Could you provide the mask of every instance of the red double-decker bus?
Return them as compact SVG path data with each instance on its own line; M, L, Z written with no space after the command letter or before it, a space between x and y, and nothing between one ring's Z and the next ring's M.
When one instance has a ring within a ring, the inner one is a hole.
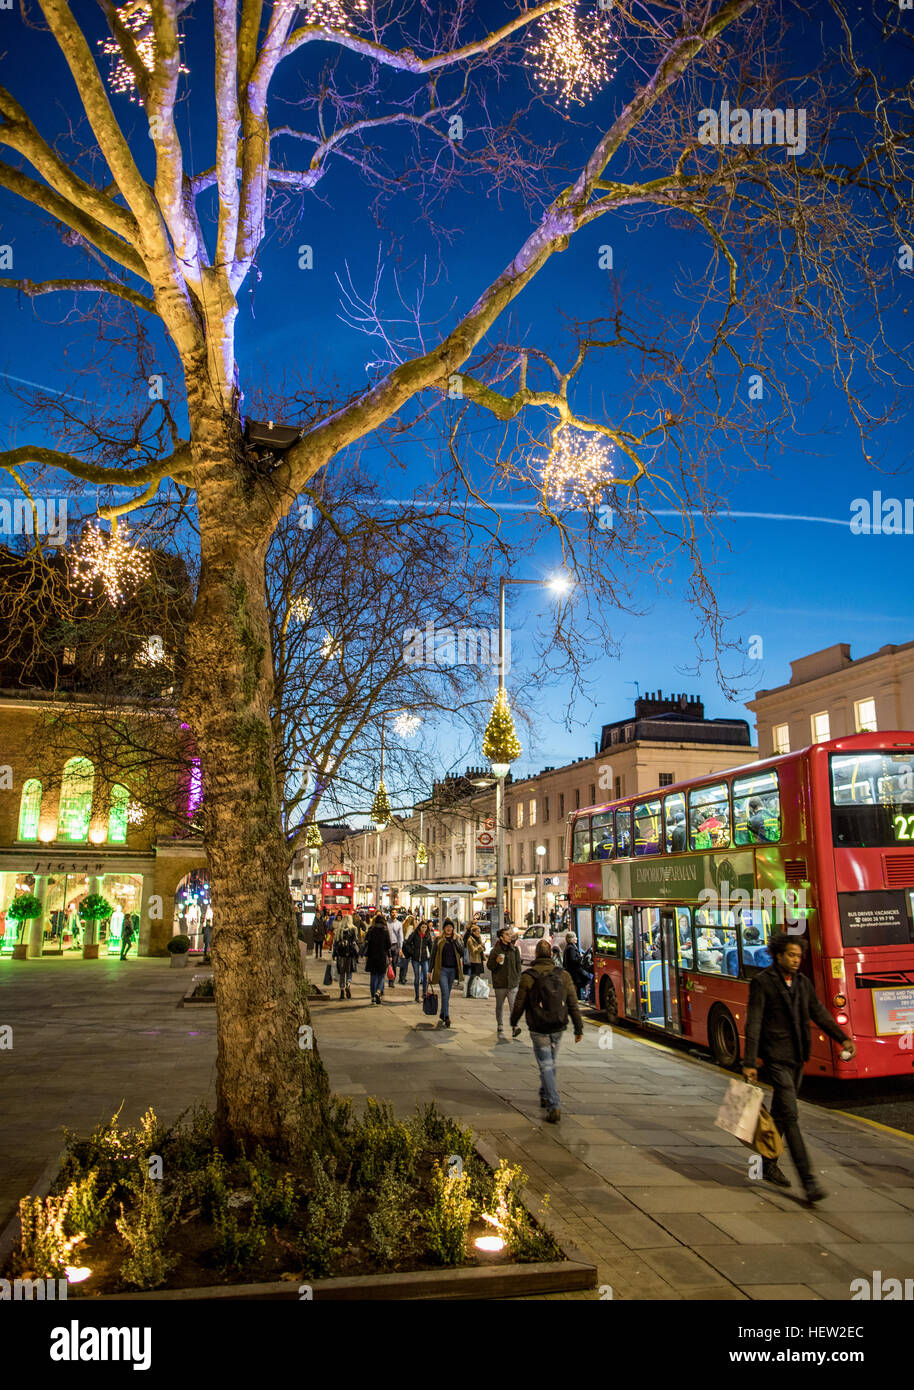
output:
M341 869L323 872L321 879L320 906L334 912L352 913L354 898L354 885L352 872Z
M593 944L597 1001L609 1019L623 1018L709 1047L719 1064L735 1067L742 1054L750 978L771 962L770 936L778 928L808 940L803 968L838 1024L856 1038L857 1056L843 1062L838 1044L814 1029L807 1073L848 1079L910 1074L914 1065L914 732L862 733L575 813L570 819L569 893L581 946Z

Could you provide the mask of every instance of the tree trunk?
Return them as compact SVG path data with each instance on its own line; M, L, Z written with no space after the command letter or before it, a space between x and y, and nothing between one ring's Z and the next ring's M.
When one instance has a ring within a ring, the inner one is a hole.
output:
M264 558L270 535L247 489L222 418L194 431L208 465L197 486L202 566L187 652L188 664L183 686L185 713L198 745L203 785L206 847L214 920L212 948L217 1019L217 1128L220 1142L252 1151L259 1143L274 1153L295 1153L323 1118L330 1088L311 1033L306 981L300 957L288 881L288 859L282 827L270 715L273 679L271 646L265 598Z

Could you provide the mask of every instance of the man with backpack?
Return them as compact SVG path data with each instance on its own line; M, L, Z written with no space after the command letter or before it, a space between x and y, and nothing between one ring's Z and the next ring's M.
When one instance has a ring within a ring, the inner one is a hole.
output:
M583 1037L583 1023L573 982L567 972L555 966L552 956L552 945L547 937L537 943L534 965L522 973L510 1019L513 1028L525 1014L540 1074L540 1104L546 1110L548 1123L558 1123L561 1118L560 1102L556 1081L556 1062L562 1035L567 1026L570 1012L574 1025L574 1039L577 1044Z

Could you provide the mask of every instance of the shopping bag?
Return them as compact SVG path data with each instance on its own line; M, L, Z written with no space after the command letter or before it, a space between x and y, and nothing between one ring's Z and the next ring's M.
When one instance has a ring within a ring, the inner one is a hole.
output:
M332 984L333 972L332 964L328 963L326 967L323 982L325 986Z
M488 998L490 992L488 982L480 975L475 975L470 982L468 992L468 997L483 999Z
M757 1125L751 1147L766 1160L776 1160L784 1151L784 1142L769 1112L763 1105L760 1109Z
M436 1015L438 1011L438 998L437 993L433 991L429 991L425 996L423 1003L423 1012L427 1015Z
M387 981L395 981L395 972L393 967L390 963L387 969Z
M764 1093L761 1087L752 1085L740 1080L732 1078L714 1124L745 1143L751 1143L755 1136Z

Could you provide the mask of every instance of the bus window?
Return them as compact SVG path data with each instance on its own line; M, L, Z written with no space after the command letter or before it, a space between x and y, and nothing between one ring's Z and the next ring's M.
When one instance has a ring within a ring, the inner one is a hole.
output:
M736 977L739 973L739 960L736 930L727 925L727 915L716 909L701 908L695 911L695 936L698 969L704 973Z
M572 854L572 863L585 863L590 862L592 855L591 825L589 817L583 817L575 821L573 831Z
M593 928L592 909L588 907L574 908L574 925L579 947L583 953L593 945Z
M684 969L692 969L694 962L694 954L691 923L691 915L688 908L681 907L676 909L679 966Z
M618 909L616 905L599 905L594 908L594 934L595 942L594 949L597 954L619 956Z
M914 752L892 753L883 750L831 756L831 774L833 838L835 845L860 847L898 845L909 848L914 840Z
M778 842L781 835L781 823L778 781L776 771L772 770L761 774L734 779L732 789L733 794L734 840L735 845Z
M726 782L696 789L689 793L690 848L695 849L721 848L730 846L730 832L729 790Z
M629 857L631 853L631 812L629 807L615 812L615 838L616 846L615 853L616 857Z
M650 907L641 908L640 922L641 926L640 949L640 957L642 962L661 959L660 920L660 913L658 908Z
M613 857L614 840L613 833L613 813L609 811L595 814L592 818L593 859L609 859Z
M636 856L656 854L660 852L660 798L636 805L634 812L634 852Z
M664 798L664 811L665 845L667 853L674 853L686 851L686 841L685 799L683 793L673 793Z
M750 976L773 962L768 943L770 936L770 920L767 913L758 909L741 908L734 912L734 924L738 929L745 975Z

